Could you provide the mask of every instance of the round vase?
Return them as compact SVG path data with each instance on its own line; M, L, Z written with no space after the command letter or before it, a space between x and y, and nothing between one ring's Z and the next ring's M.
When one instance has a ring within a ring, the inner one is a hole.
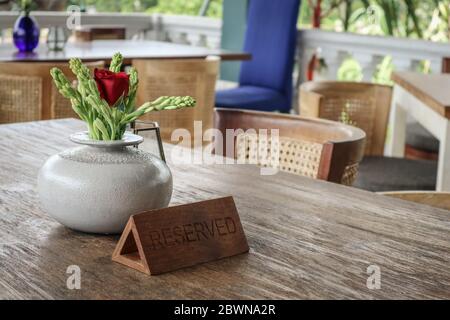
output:
M62 224L72 229L90 233L114 234L122 232L130 216L148 210L166 207L169 203L172 193L172 176L169 168L163 161L151 154L130 146L139 144L143 141L142 137L126 132L122 140L112 141L98 141L89 139L86 131L71 136L71 140L82 145L62 152L52 156L45 162L38 175L38 192L44 208L48 214Z
M39 27L35 19L27 14L21 14L16 21L13 30L13 38L15 46L18 48L19 52L31 52L38 46L40 33Z

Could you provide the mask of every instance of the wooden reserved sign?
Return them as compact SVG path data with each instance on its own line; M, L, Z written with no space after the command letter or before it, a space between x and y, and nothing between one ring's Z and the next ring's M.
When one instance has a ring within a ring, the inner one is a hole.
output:
M249 248L234 201L232 197L226 197L217 199L153 210L135 215L130 218L113 253L112 260L145 273L154 275L182 268L247 252Z

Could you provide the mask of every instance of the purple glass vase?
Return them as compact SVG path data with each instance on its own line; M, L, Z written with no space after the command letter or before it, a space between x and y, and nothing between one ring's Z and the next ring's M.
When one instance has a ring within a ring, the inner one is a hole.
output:
M38 46L40 33L39 27L35 19L27 14L21 14L16 21L14 27L13 31L13 35L14 43L20 52L30 52L34 50Z

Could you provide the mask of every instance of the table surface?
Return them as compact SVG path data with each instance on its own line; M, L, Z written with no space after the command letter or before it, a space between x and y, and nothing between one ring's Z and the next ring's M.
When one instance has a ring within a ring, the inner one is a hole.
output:
M394 72L391 79L397 84L406 89L410 93L441 115L450 119L450 74L423 74L415 72L410 72L407 71L403 72Z
M249 253L196 266L157 276L149 276L111 261L111 256L118 240L118 236L97 236L72 231L60 225L46 214L41 207L36 192L36 179L39 168L49 156L74 145L68 139L69 134L84 128L84 124L76 120L65 119L51 121L6 125L0 127L0 298L72 298L107 299L111 298L184 299L272 298L276 299L321 298L426 298L450 298L450 212L330 183L283 173L270 176L261 176L257 167L246 165L170 165L174 178L174 191L171 204L180 204L230 195L234 197L251 248ZM66 286L67 277L66 270L69 265L78 265L81 269L81 290L69 290ZM378 265L381 271L381 289L367 289L368 265ZM166 154L170 153L171 146L166 145Z
M149 59L204 58L209 55L214 55L219 56L224 60L247 60L251 58L250 54L242 52L235 52L219 49L212 49L165 42L141 40L98 40L89 42L68 43L63 51L58 52L48 51L45 44L40 44L35 52L26 54L18 53L16 48L11 44L0 44L0 61L6 62L19 61L50 62L67 61L71 58L80 58L85 61L105 60L109 61L115 52L120 51L124 57L126 62L136 58Z

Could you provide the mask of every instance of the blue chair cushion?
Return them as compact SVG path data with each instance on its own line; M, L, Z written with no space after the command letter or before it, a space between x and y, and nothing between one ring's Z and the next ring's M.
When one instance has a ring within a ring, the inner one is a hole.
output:
M249 3L247 25L244 47L244 51L252 53L252 59L241 64L239 82L240 88L224 91L219 91L216 96L216 106L230 108L236 107L254 110L269 111L278 110L282 112L287 112L291 109L292 93L292 75L296 45L297 27L300 0L251 0Z
M285 96L275 90L261 87L251 86L241 86L236 88L218 91L216 93L216 106L226 108L238 108L265 111L276 111L287 112L290 108L289 102Z
M266 88L271 88L289 96L291 95L292 83L292 73L296 46L297 24L300 0L285 0L281 1L267 0L253 0L249 3L247 27L244 46L244 51L252 53L252 60L242 62L239 83L242 85L258 86Z

